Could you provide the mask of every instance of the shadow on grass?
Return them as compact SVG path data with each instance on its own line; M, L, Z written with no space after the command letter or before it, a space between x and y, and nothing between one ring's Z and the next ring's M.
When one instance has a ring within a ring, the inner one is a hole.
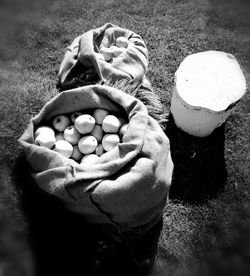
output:
M71 212L67 210L59 199L44 192L39 188L30 175L30 167L22 155L16 162L14 169L15 180L17 187L22 191L21 206L27 219L29 236L29 241L34 258L34 263L36 272L36 276L53 275L147 275L152 268L154 258L156 253L158 240L162 226L162 220L150 231L143 237L134 242L130 242L129 248L127 245L128 240L119 242L101 233L99 228L89 224L79 215Z
M165 132L170 139L171 153L174 165L173 179L170 191L170 199L177 199L184 202L197 203L202 203L207 200L215 197L221 191L222 191L226 183L226 179L227 175L225 166L224 151L224 136L225 124L216 129L213 133L206 137L200 138L192 136L177 128L174 122L172 114L170 114L168 123Z

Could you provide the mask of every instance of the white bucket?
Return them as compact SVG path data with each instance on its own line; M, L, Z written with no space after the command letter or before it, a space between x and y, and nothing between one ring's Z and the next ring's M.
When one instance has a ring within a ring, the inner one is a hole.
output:
M188 56L180 65L175 74L175 85L171 102L171 110L176 126L189 134L200 137L205 137L212 133L214 129L224 123L231 112L233 107L240 99L246 91L246 81L237 61L231 54L217 51L207 51Z

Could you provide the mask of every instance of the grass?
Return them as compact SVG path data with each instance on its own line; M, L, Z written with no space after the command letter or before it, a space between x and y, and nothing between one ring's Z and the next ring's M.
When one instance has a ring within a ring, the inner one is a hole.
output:
M1 151L0 220L0 274L3 269L3 275L33 275L34 246L30 240L37 238L30 234L35 232L29 224L31 217L36 220L36 226L48 236L51 230L52 237L62 224L62 218L56 218L58 209L52 210L53 200L43 195L36 198L39 192L27 182L21 181L15 170L22 155L16 141L27 126L29 120L50 99L59 92L56 89L56 75L66 47L79 34L108 22L130 29L142 36L149 50L149 67L147 76L164 106L169 110L173 86L174 74L181 61L189 54L210 49L219 50L232 53L238 60L241 65L248 84L250 80L250 49L249 44L250 24L249 7L246 1L207 0L175 1L146 1L124 0L115 1L85 0L42 2L25 0L21 2L13 1L2 1L0 11L0 33L1 37L0 54L1 63L0 70L0 147ZM159 243L154 275L246 275L250 273L249 262L250 258L249 163L249 110L250 98L248 92L234 110L224 126L207 138L203 139L194 138L177 129L170 116L165 132L169 136L175 168L174 178L170 193L170 200L164 212L164 222ZM25 192L28 188L34 196L29 199L25 198ZM50 251L54 239L50 238L46 246ZM46 216L50 216L50 225L45 226ZM48 204L41 210L45 199ZM70 221L77 227L67 216L66 221Z

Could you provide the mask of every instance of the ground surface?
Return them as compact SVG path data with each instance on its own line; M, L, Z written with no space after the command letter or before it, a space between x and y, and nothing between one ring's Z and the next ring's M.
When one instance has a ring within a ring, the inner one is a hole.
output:
M27 126L29 119L40 110L44 103L58 93L56 89L56 75L66 47L78 35L92 28L111 22L140 34L145 41L149 51L149 68L147 76L167 109L169 109L175 72L183 58L189 54L210 49L228 52L234 55L241 65L248 83L250 79L250 8L246 1L218 1L212 0L170 1L100 0L90 1L77 0L71 1L0 1L0 148L0 177L0 274L7 275L33 275L33 261L34 257L32 243L28 238L33 230L29 224L30 217L36 220L36 227L42 229L46 235L59 221L51 219L51 226L43 226L45 212L57 212L50 209L50 199L45 203L42 198L36 199L36 190L20 180L25 170L20 173L20 161L21 151L17 144L17 140ZM206 139L196 139L176 129L171 116L165 132L170 138L171 147L175 168L173 183L170 194L170 201L166 208L154 275L250 275L250 232L249 169L250 164L249 131L250 116L249 111L250 97L248 92L233 111L226 124ZM34 196L24 203L25 190L30 189L34 192ZM46 211L36 213L42 205ZM53 231L50 236L56 235ZM27 212L33 208L33 212Z

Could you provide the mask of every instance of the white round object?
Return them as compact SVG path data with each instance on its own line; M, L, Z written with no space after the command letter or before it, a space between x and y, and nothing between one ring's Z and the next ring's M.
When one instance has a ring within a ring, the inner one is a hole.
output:
M88 154L84 156L83 157L81 160L81 164L85 163L86 164L93 164L97 162L99 158L99 156L95 154Z
M98 143L95 137L90 135L89 135L81 138L78 143L78 147L81 153L82 152L84 154L89 154L94 152L95 151L98 144Z
M108 134L104 135L104 136L102 140L102 145L105 151L109 151L113 149L120 141L120 139L118 135L116 134Z
M128 126L128 124L124 124L120 127L119 131L119 135L122 136L124 135L127 130Z
M81 135L73 125L69 126L64 130L64 139L69 142L73 145L76 145L80 139L81 137Z
M90 135L94 136L97 140L99 142L102 140L103 136L103 130L101 126L99 125L95 125L95 126L94 128L90 134Z
M105 61L109 61L112 60L113 56L113 52L112 49L104 47L103 46L100 50L100 52L103 56L105 60Z
M60 140L55 143L55 148L54 150L62 155L67 158L70 158L73 152L73 147L68 141L62 140Z
M63 132L60 132L55 135L56 141L63 140L64 140L64 137Z
M101 125L104 119L108 114L109 116L109 112L105 109L103 109L99 108L95 110L93 114L94 119L95 117L96 123L97 124Z
M127 48L129 43L129 42L128 38L124 37L118 37L116 40L116 46L121 47Z
M50 127L46 126L41 126L43 127L39 127L35 132L35 138L41 134L51 135L54 136L55 134L54 130Z
M58 132L63 132L70 123L70 119L65 115L58 115L53 119L52 124L55 130L60 131Z
M83 113L79 111L75 111L77 112L73 112L70 117L72 123L74 123L77 117L80 117L78 116L83 115Z
M49 149L53 147L55 145L56 141L55 136L50 134L43 133L39 135L38 135L35 140L35 144L41 146L45 147Z
M78 162L80 161L83 155L80 151L77 145L74 145L73 148L73 152L71 156L71 158Z
M85 115L80 115L80 116L76 118L75 123L75 127L81 134L85 134L89 133L94 129L95 123L95 118L88 114L83 114Z
M117 57L126 51L126 48L122 47L118 48L120 47L116 47L113 51L115 59Z
M240 66L234 56L230 54L218 51L207 51L188 56L180 65L175 74L175 86L171 102L171 111L176 125L184 131L192 135L200 137L204 137L212 133L215 128L225 122L231 111L231 109L244 94L246 91L246 81L242 72Z
M118 132L121 125L121 124L120 120L115 116L113 115L109 115L105 117L102 123L102 127L105 132L110 133L116 133Z
M95 152L96 154L96 155L100 156L105 152L103 147L102 144L98 144L98 145Z
M109 47L114 53L114 50L118 48L117 46L113 45Z

